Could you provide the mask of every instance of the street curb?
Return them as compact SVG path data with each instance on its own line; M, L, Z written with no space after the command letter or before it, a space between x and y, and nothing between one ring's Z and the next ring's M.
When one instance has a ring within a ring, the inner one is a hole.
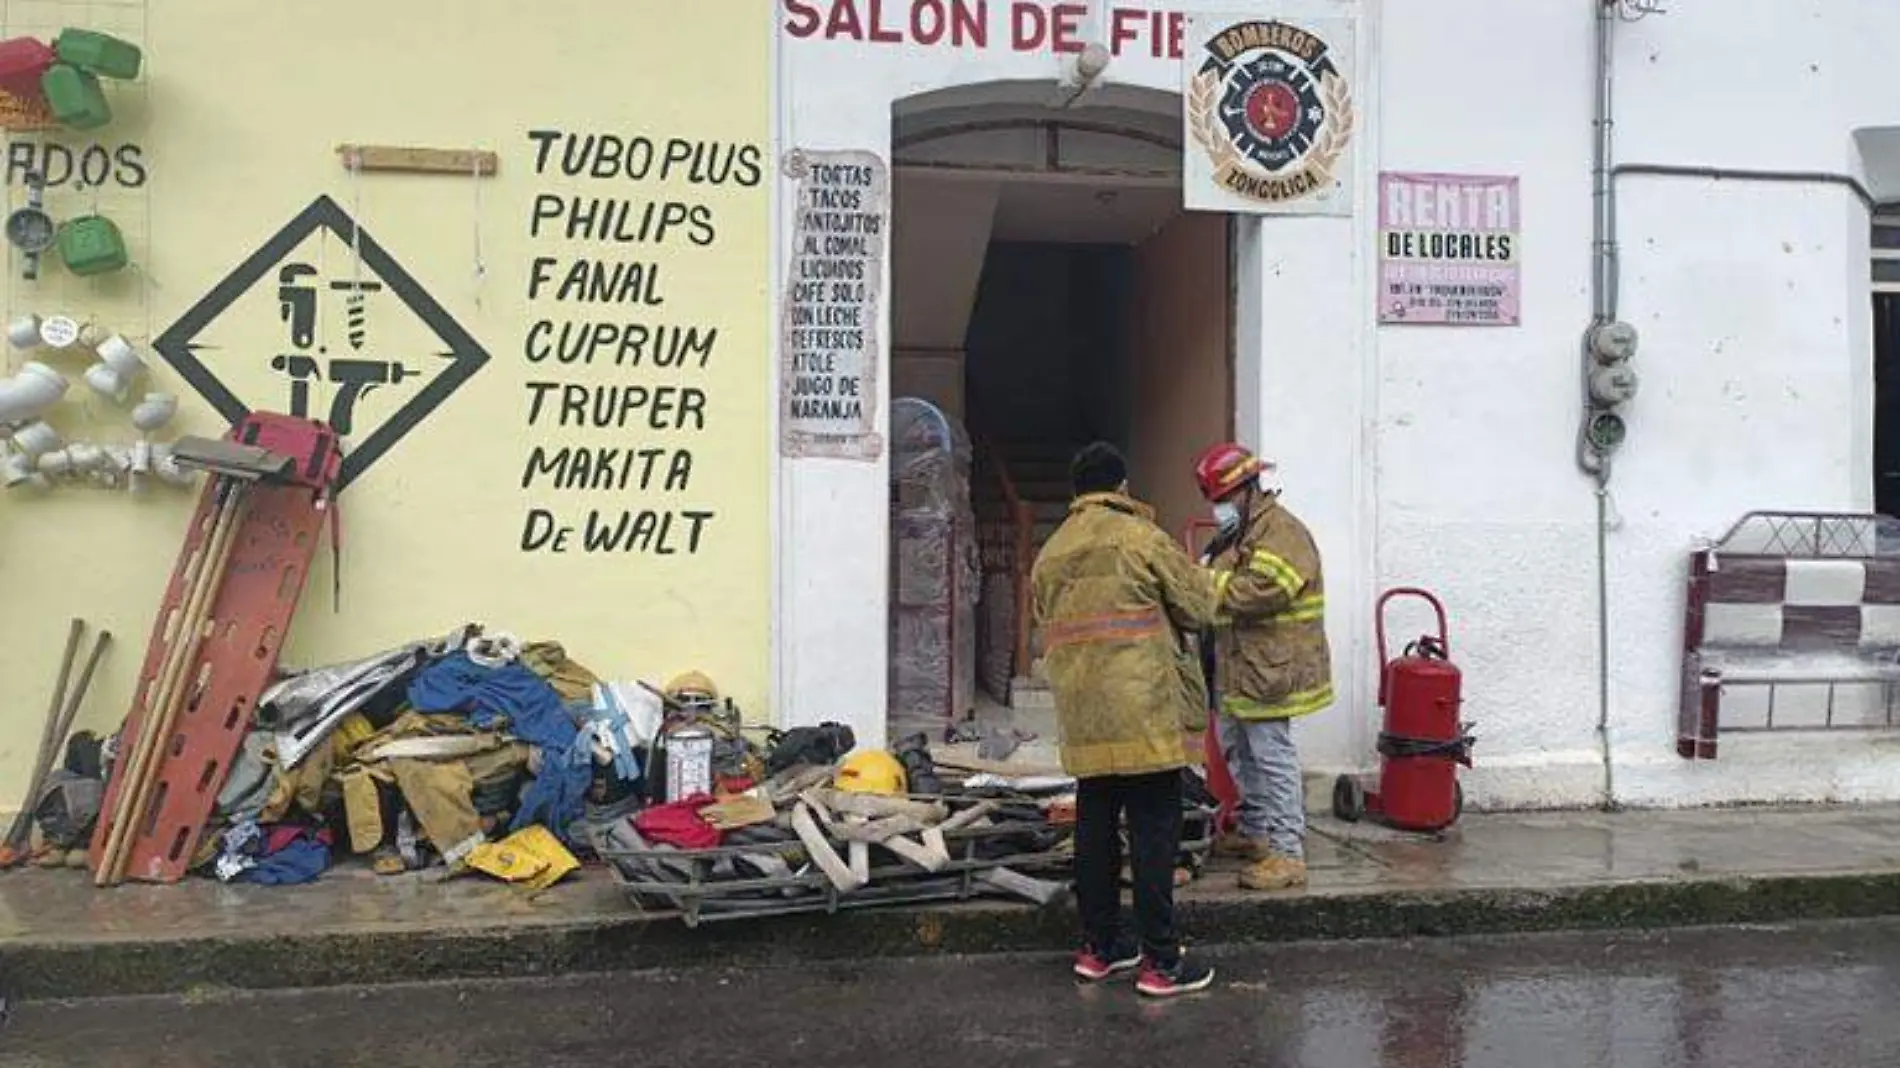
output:
M1074 944L1073 918L1067 909L1038 910L988 903L924 909L895 909L712 924L697 929L635 913L572 923L362 933L41 942L24 939L0 944L0 992L19 1000L184 993L229 988L257 990L456 979L530 978L558 974L660 968L783 965L826 961L1066 950ZM1542 890L1498 888L1182 899L1181 927L1200 943L1238 944L1786 922L1900 915L1900 870L1894 872L1648 881Z

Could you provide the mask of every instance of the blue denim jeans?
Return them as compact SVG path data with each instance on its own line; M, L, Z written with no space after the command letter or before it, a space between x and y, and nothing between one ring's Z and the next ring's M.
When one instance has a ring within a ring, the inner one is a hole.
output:
M1306 828L1302 773L1289 719L1241 720L1224 715L1218 717L1219 738L1228 769L1240 792L1239 819L1241 832L1249 838L1264 839L1272 853L1303 860Z

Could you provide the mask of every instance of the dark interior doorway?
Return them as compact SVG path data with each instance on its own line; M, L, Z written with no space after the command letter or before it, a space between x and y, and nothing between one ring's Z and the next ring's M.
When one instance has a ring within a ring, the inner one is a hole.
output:
M980 553L976 673L983 692L1015 713L1041 715L1054 709L1036 668L1039 652L1026 592L1033 558L1070 509L1068 466L1075 449L1095 439L1117 443L1129 458L1132 488L1171 534L1206 511L1191 481L1192 458L1206 444L1231 435L1234 413L1230 228L1226 217L1182 211L1180 100L1170 94L1111 87L1083 107L1049 111L1030 101L1000 109L997 99L1013 90L999 84L965 104L912 102L895 108L891 293L892 396L926 400L967 430L973 460L968 485ZM1028 729L1047 738L1054 727L1033 722Z
M1129 373L1130 345L1118 312L1126 306L1134 280L1135 249L1122 245L998 242L988 248L966 339L965 387L970 423L974 435L1004 447L1041 447L1059 452L1093 440L1107 440L1128 450L1133 383Z
M1874 416L1874 490L1876 511L1886 516L1900 516L1900 294L1879 292L1873 296L1875 409Z

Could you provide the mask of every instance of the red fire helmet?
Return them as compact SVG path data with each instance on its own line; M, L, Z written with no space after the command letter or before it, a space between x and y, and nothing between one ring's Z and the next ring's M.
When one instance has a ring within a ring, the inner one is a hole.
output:
M1202 452L1195 464L1195 476L1203 496L1212 503L1225 499L1256 479L1271 466L1237 443L1226 442L1211 446Z

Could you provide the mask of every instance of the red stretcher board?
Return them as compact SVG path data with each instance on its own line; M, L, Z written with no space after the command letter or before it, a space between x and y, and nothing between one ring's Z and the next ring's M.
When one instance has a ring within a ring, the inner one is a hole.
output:
M342 459L335 433L323 422L259 412L245 416L226 436L228 440L258 446L298 460L291 482L251 484L245 489L228 568L207 613L203 643L181 677L183 704L157 755L157 778L143 821L134 828L126 874L128 880L175 883L189 870L230 768L252 724L256 700L275 679L279 653L294 616L327 519L334 519L334 489ZM91 846L91 865L96 869L102 859L126 770L151 711L171 642L182 621L194 558L207 552L225 478L208 475L156 619Z

